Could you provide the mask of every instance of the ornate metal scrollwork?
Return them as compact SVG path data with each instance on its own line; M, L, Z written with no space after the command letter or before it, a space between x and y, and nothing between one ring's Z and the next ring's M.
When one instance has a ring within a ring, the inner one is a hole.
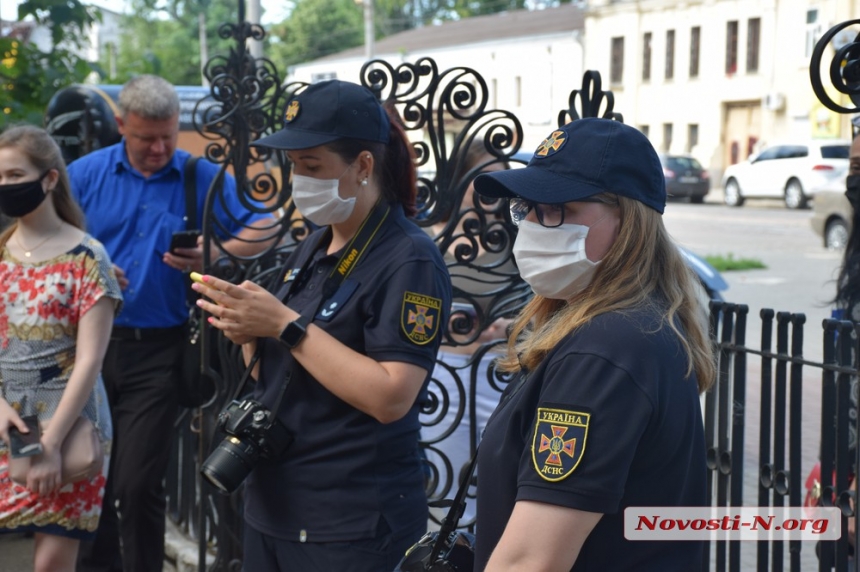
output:
M855 107L846 107L834 101L827 92L821 76L821 66L827 46L843 31L851 26L860 24L860 20L849 20L833 27L824 34L816 44L812 54L809 70L811 85L816 96L824 106L838 113L848 114L860 112L860 33L856 34L851 42L847 42L836 50L830 62L829 69L830 84L840 93L848 95Z
M434 59L422 58L413 63L403 63L396 67L380 59L365 63L360 74L362 84L374 91L386 107L395 110L413 143L419 177L416 222L432 236L443 254L452 278L455 304L436 366L430 380L422 406L422 440L427 460L427 490L431 503L454 495L461 473L475 449L482 427L508 379L494 368L491 360L501 349L502 339L480 344L494 329L504 335L504 326L496 322L513 316L530 297L530 290L520 278L511 253L516 231L509 217L507 201L483 199L473 192L472 182L481 172L509 168L523 140L522 124L511 112L490 109L487 83L476 70L460 66L440 72ZM432 517L438 522L445 512L432 510ZM474 524L469 518L461 526Z
M504 332L504 320L513 317L532 295L519 276L511 252L516 233L505 201L483 199L471 190L474 178L484 171L509 168L522 161L515 159L524 135L520 121L510 112L490 108L487 81L473 69L458 66L441 72L431 58L395 66L377 59L364 64L359 79L397 116L412 142L419 176L416 223L432 237L444 255L454 286L455 306L443 338L444 345L421 405L422 436L427 458L427 490L431 502L454 495L463 466L476 448L482 426L510 377L494 368L493 359L505 343L503 336L484 342L490 332ZM307 86L299 82L283 85L272 61L252 58L245 47L248 40L263 38L263 28L245 23L243 2L239 0L239 24L225 24L218 33L237 42L228 55L212 58L205 67L212 94L198 104L200 119L194 128L209 140L205 158L233 171L243 206L251 210L276 214L272 229L278 241L256 257L222 256L210 271L235 282L247 278L266 286L294 247L311 230L290 202L290 187L285 176L291 165L283 152L249 147L252 141L279 128L290 98ZM221 410L242 369L236 348L224 340L217 353L222 360L218 397L201 410L186 438L180 438L180 490L172 493L184 501L172 509L175 519L199 537L202 563L207 547L217 547L214 570L235 570L241 560L239 499L218 495L187 476L212 447L213 415ZM605 117L620 118L612 109L612 93L601 91L599 73L587 72L581 90L572 91L570 109L559 114L559 119L596 116L606 100ZM209 192L203 233L218 245L227 240L211 213L220 199L217 192ZM451 452L450 445L456 442L462 453ZM576 112L575 99L582 100L582 111Z
M588 70L583 74L582 88L571 91L569 98L569 109L559 111L556 124L560 127L576 119L591 117L601 117L623 122L623 116L619 113L613 111L614 105L614 94L610 91L601 90L602 84L599 72L592 70ZM577 97L580 102L580 111L576 110ZM603 114L599 113L605 102Z

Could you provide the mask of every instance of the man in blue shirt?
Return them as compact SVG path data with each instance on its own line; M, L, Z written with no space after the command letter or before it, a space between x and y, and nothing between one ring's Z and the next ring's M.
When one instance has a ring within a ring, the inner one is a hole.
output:
M191 154L176 148L179 129L179 100L172 84L158 77L144 74L126 83L119 96L121 142L77 159L68 168L73 193L86 215L88 232L103 243L116 267L126 303L116 320L103 371L113 416L114 436L102 517L95 542L82 546L78 570L162 571L164 556L165 500L163 484L171 449L169 445L177 412L176 388L181 369L183 327L188 318L186 272L203 270L203 246L170 250L172 233L185 230L184 166ZM265 248L267 241L273 221L262 205L252 203L257 212L250 212L237 197L235 179L225 175L223 198L214 201L214 213L223 248L237 256L251 256ZM202 221L206 195L220 167L202 159L196 163L197 221ZM122 543L122 569L120 565L120 538ZM119 518L113 502L118 502Z

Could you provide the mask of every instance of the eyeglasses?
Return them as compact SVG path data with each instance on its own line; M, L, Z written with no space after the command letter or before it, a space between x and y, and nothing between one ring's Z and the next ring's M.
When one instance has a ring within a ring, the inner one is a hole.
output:
M554 228L560 226L564 221L565 204L543 204L525 200L517 197L509 199L509 205L512 223L517 226L523 221L532 210L534 210L539 223L543 226L549 228Z

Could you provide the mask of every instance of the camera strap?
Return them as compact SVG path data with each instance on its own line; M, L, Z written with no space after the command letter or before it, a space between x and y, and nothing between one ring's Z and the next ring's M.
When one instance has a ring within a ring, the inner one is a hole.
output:
M390 212L391 206L380 197L375 206L363 221L357 231L344 248L342 254L321 288L322 295L312 314L308 315L306 319L309 323L328 299L335 294L348 275L353 271L369 248ZM297 276L292 282L282 299L286 303L293 294L299 282L304 283L316 252L325 245L329 243L332 236L332 229L328 227L307 257L300 268Z
M380 197L375 206L364 220L352 239L348 242L334 268L323 284L321 297L311 314L299 315L306 324L311 322L325 302L335 293L348 275L352 272L375 238L390 212L391 206ZM307 276L316 251L328 244L332 235L331 227L328 227L314 246L300 268L297 279L292 282L282 299L285 303L294 292L297 282ZM261 349L259 343L231 399L236 400L243 391L254 368L259 360ZM277 402L271 410L276 413L279 408L291 376L288 369L286 378L279 391Z

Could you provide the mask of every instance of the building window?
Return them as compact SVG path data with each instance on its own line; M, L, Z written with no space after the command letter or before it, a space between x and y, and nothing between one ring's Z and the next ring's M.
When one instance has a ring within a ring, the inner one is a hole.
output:
M675 30L668 30L666 33L666 50L665 73L665 79L669 80L673 79L674 73L675 36Z
M737 69L738 26L738 21L727 21L726 36L726 49L725 72L728 75L732 75L736 73Z
M808 9L806 15L806 40L805 57L810 58L815 46L822 34L822 28L818 18L818 9Z
M650 81L651 73L651 57L652 35L651 31L643 34L643 48L642 71L642 81Z
M650 132L649 125L644 124L639 126L639 130L647 137L645 138L649 137L649 130Z
M624 44L624 37L616 37L611 40L610 82L613 84L621 84L623 76Z
M759 66L760 26L761 21L760 18L751 18L748 20L747 33L747 56L746 69L747 73L754 73L758 72Z
M691 27L690 46L690 59L689 74L690 78L698 77L699 73L700 43L700 26Z
M522 78L519 76L515 76L514 81L515 79L515 107L522 107Z
M699 132L699 128L698 124L688 124L687 135L687 152L691 153L694 147L698 144Z
M673 125L670 123L663 123L663 152L668 153L671 148L673 132Z

